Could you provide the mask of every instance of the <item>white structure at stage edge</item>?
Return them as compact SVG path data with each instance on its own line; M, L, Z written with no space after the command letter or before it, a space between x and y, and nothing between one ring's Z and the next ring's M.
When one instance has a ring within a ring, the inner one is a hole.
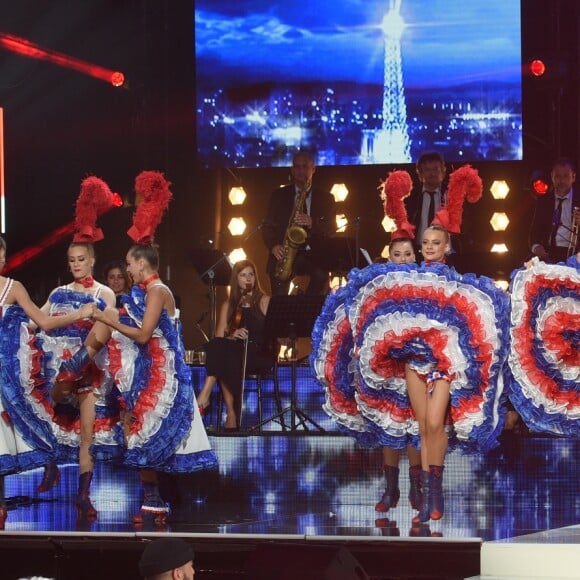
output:
M382 128L377 130L364 130L363 137L361 160L365 163L407 163L411 162L407 117L403 80L401 50L401 37L405 28L405 23L400 14L402 0L390 0L389 12L385 16L382 23L385 50L384 57L384 80L382 113L383 119Z

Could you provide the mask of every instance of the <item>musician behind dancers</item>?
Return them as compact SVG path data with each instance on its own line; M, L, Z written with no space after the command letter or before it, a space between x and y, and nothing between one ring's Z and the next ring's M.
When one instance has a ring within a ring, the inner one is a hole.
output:
M335 232L335 202L333 196L328 192L312 187L312 179L315 172L315 163L311 153L300 151L294 155L290 171L292 183L276 190L271 194L268 210L262 230L263 240L269 251L267 266L267 271L270 278L272 295L288 294L290 282L295 275L309 275L310 279L305 294L317 295L328 292L328 272L317 264L311 246L316 244L316 239L328 236ZM294 255L294 250L289 242L289 234L292 241L299 242Z
M274 358L268 345L264 344L264 323L270 299L261 289L254 264L248 260L241 260L234 265L230 283L230 296L221 306L215 337L206 346L206 378L202 389L197 397L197 402L201 415L206 414L210 403L210 397L214 386L218 381L226 409L226 430L239 430L243 391L243 383L246 372L255 373L271 369L274 363Z
M580 250L580 241L577 234L580 223L580 211L574 209L580 207L580 191L574 187L576 176L574 163L566 158L560 158L554 162L551 172L552 187L547 194L538 198L529 236L531 253L546 262L552 263L565 262L568 256Z

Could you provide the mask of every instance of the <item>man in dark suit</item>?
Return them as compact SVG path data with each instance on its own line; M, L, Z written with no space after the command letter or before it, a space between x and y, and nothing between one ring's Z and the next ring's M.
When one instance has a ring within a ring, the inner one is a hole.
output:
M580 208L580 191L575 190L574 185L576 174L573 162L565 158L560 158L554 162L551 173L552 187L544 196L538 198L529 236L530 247L533 254L542 260L551 263L564 262L569 254L578 252L580 249L577 238L575 247L570 247L575 223L580 226L580 211L575 212L573 208Z
M299 151L294 156L291 170L292 184L274 191L271 196L267 214L262 229L262 236L265 244L269 251L267 270L271 283L271 290L273 295L287 294L291 279L296 275L310 275L310 280L305 293L309 294L324 294L328 289L328 271L320 267L311 248L316 245L316 240L334 234L336 217L334 197L328 192L312 187L312 179L315 172L314 158L308 152ZM304 229L307 235L306 241L299 247L289 280L281 280L276 277L276 265L284 256L284 241L289 225L295 225ZM301 195L304 199L303 208L296 208L296 203ZM291 222L292 213L296 214Z
M445 203L446 191L444 185L446 174L446 166L443 156L437 152L425 152L419 158L416 164L416 172L421 186L413 189L406 202L409 220L415 227L415 249L420 255L423 235L425 230L432 222L434 217ZM452 254L457 253L459 246L459 235L452 235Z

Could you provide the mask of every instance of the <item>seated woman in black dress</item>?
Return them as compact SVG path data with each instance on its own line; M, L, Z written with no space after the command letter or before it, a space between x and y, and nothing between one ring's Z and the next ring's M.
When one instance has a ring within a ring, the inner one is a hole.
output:
M206 377L204 385L197 398L197 402L202 416L209 405L212 388L218 381L226 408L227 417L225 427L231 429L239 428L244 364L245 340L247 340L247 350L245 370L250 373L268 370L273 366L274 358L267 345L263 344L264 322L270 299L262 290L257 277L255 265L250 260L241 260L234 265L230 285L230 296L221 306L216 329L216 337L206 344Z

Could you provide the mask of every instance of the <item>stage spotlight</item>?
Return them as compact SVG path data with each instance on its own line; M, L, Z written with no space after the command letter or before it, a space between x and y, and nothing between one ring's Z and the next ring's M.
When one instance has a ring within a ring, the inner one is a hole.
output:
M490 223L494 231L505 231L510 223L508 216L505 212L494 212L491 219L489 223Z
M340 288L346 285L347 279L343 276L335 276L331 278L329 283L331 292L335 292Z
M119 71L116 71L112 73L111 78L111 84L115 87L122 87L125 83L125 77L123 73Z
M541 170L537 170L532 173L531 182L532 188L535 194L539 196L543 196L548 192L549 188L549 181L545 173Z
M509 281L508 281L504 279L497 279L493 281L495 285L502 290L507 292L509 288Z
M247 256L243 248L236 248L228 254L228 259L232 265L238 262L247 258Z
M533 59L530 63L529 69L532 76L539 77L543 76L546 71L546 65L542 60L538 59Z
M554 51L548 54L543 54L541 58L534 58L528 61L525 71L530 78L534 87L541 89L562 89L562 84L573 80L576 73L574 62L574 56L566 51Z
M230 232L232 236L238 236L242 235L245 231L247 226L243 218L239 217L233 217L230 221L227 227Z
M492 192L492 197L496 200L501 200L506 199L508 195L510 190L508 185L505 180L494 180L490 189L491 194Z
M336 232L345 232L348 224L348 220L344 214L337 214L336 217Z
M395 231L396 229L396 224L393 219L392 219L388 216L386 214L381 223L382 226L385 231L385 232L390 233Z
M337 183L332 186L330 193L334 196L336 202L343 202L348 197L349 191L344 183Z
M235 186L230 189L228 197L230 202L232 206L238 205L242 205L245 201L247 194L242 186Z
M389 258L389 253L390 245L388 244L384 246L383 249L380 254L382 258L387 259Z
M17 54L33 59L47 61L62 67L67 68L106 82L111 84L116 87L124 86L125 82L125 77L121 72L108 69L99 65L93 64L53 50L41 47L25 39L12 35L4 33L0 33L0 47Z
M507 253L509 250L506 244L504 243L494 243L490 251L493 253Z

